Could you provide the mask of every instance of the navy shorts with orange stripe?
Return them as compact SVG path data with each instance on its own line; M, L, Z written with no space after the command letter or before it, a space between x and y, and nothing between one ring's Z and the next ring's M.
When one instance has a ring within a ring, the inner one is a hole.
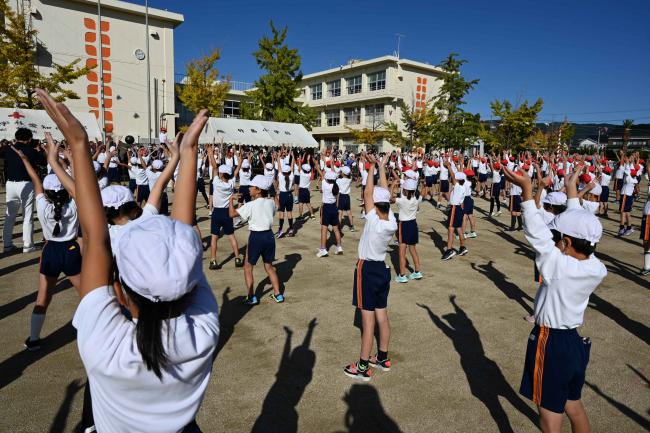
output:
M400 221L398 225L398 238L399 242L408 245L417 245L419 241L419 237L418 228L416 220L410 220L408 221Z
M556 413L563 413L567 401L580 400L590 353L591 343L589 339L582 338L575 329L553 329L536 325L531 332L528 341L524 370L519 392L539 406Z
M462 205L452 205L448 212L448 216L446 224L447 228L458 228L462 227L463 219L464 215Z
M640 234L640 239L644 241L650 241L650 215L643 215L642 220Z
M621 197L621 201L619 207L619 211L622 212L631 212L634 201L634 197L622 194Z
M370 311L387 307L387 300L389 292L391 276L390 270L383 261L371 261L359 259L354 272L353 295L352 304L357 308Z

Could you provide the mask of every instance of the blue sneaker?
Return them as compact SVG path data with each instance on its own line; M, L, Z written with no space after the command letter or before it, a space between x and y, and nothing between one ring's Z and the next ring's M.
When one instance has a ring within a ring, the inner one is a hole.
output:
M269 297L277 303L281 303L284 302L284 296L281 294L276 295L272 293Z
M252 295L254 296L248 296L244 299L243 303L246 305L251 305L251 306L260 304L259 303L259 301L256 295Z
M408 278L411 279L419 280L419 279L423 278L423 277L422 273L418 271L419 272L414 272L409 275Z
M395 277L395 281L399 283L406 283L410 280L409 279L408 277L404 275L399 275L399 274Z

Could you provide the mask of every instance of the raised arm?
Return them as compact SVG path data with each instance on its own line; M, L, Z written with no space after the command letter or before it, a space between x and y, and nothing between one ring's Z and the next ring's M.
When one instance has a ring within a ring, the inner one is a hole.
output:
M374 158L364 152L362 155L371 165L370 169L368 171L365 191L364 192L364 209L366 213L370 212L374 207L373 195L374 187L374 178L375 164L376 162Z
M314 166L321 179L324 179L324 175L323 172L320 167L320 159L321 157L319 155L318 159L315 159Z
M448 159L445 159L444 163L443 161L443 165L447 168L449 177L449 179L452 185L455 185L456 183L456 178L454 172Z
M388 183L385 171L385 167L387 163L389 158L389 154L385 154L381 161L379 165L379 186L388 189Z
M61 165L58 155L58 147L54 141L50 133L46 131L45 136L47 147L47 161L63 186L73 198L76 198L74 180L65 170Z
M191 226L193 221L195 211L196 199L196 181L198 146L198 138L208 119L208 111L204 109L197 114L192 123L183 137L180 146L180 164L179 171L175 187L175 199L171 215L172 218L185 223Z
M238 156L238 162L236 168L234 172L233 177L235 179L238 177L243 161L244 158L242 153L240 149L237 154Z
M158 210L160 210L161 200L162 195L169 181L172 177L180 158L179 153L179 143L183 136L183 132L179 132L170 147L170 154L168 163L151 190L147 203L153 206Z
M112 256L105 214L95 173L93 168L91 156L88 151L89 144L85 129L64 104L58 103L44 90L38 89L37 94L40 101L49 115L62 132L71 148L75 164L75 192L80 199L76 201L79 219L84 235L84 260L82 261L81 282L78 292L82 298L91 291L99 287L108 285L111 281Z

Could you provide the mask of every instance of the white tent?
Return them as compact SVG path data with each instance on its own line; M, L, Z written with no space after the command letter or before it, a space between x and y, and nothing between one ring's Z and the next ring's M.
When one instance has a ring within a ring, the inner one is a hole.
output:
M318 143L304 127L300 124L261 121L225 118L209 118L207 123L199 138L199 143L220 143L249 145L260 146L271 146L290 145L294 147L309 148L318 147Z
M23 127L31 130L35 138L43 140L45 132L50 132L55 140L62 140L63 136L57 127L44 110L40 110L5 108L0 108L0 139L13 139L16 129ZM96 119L92 113L73 113L86 130L89 138L92 139L102 137L100 129Z

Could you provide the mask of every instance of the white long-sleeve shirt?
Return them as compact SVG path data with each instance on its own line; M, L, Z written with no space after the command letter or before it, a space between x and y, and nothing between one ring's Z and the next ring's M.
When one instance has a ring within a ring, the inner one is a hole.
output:
M590 295L602 281L607 273L605 266L593 254L587 260L580 260L564 254L555 246L550 229L548 229L533 200L526 200L522 205L525 237L536 252L535 262L542 276L542 282L536 294L534 309L536 323L541 326L559 329L571 329L579 327L583 322L584 312L587 307Z

